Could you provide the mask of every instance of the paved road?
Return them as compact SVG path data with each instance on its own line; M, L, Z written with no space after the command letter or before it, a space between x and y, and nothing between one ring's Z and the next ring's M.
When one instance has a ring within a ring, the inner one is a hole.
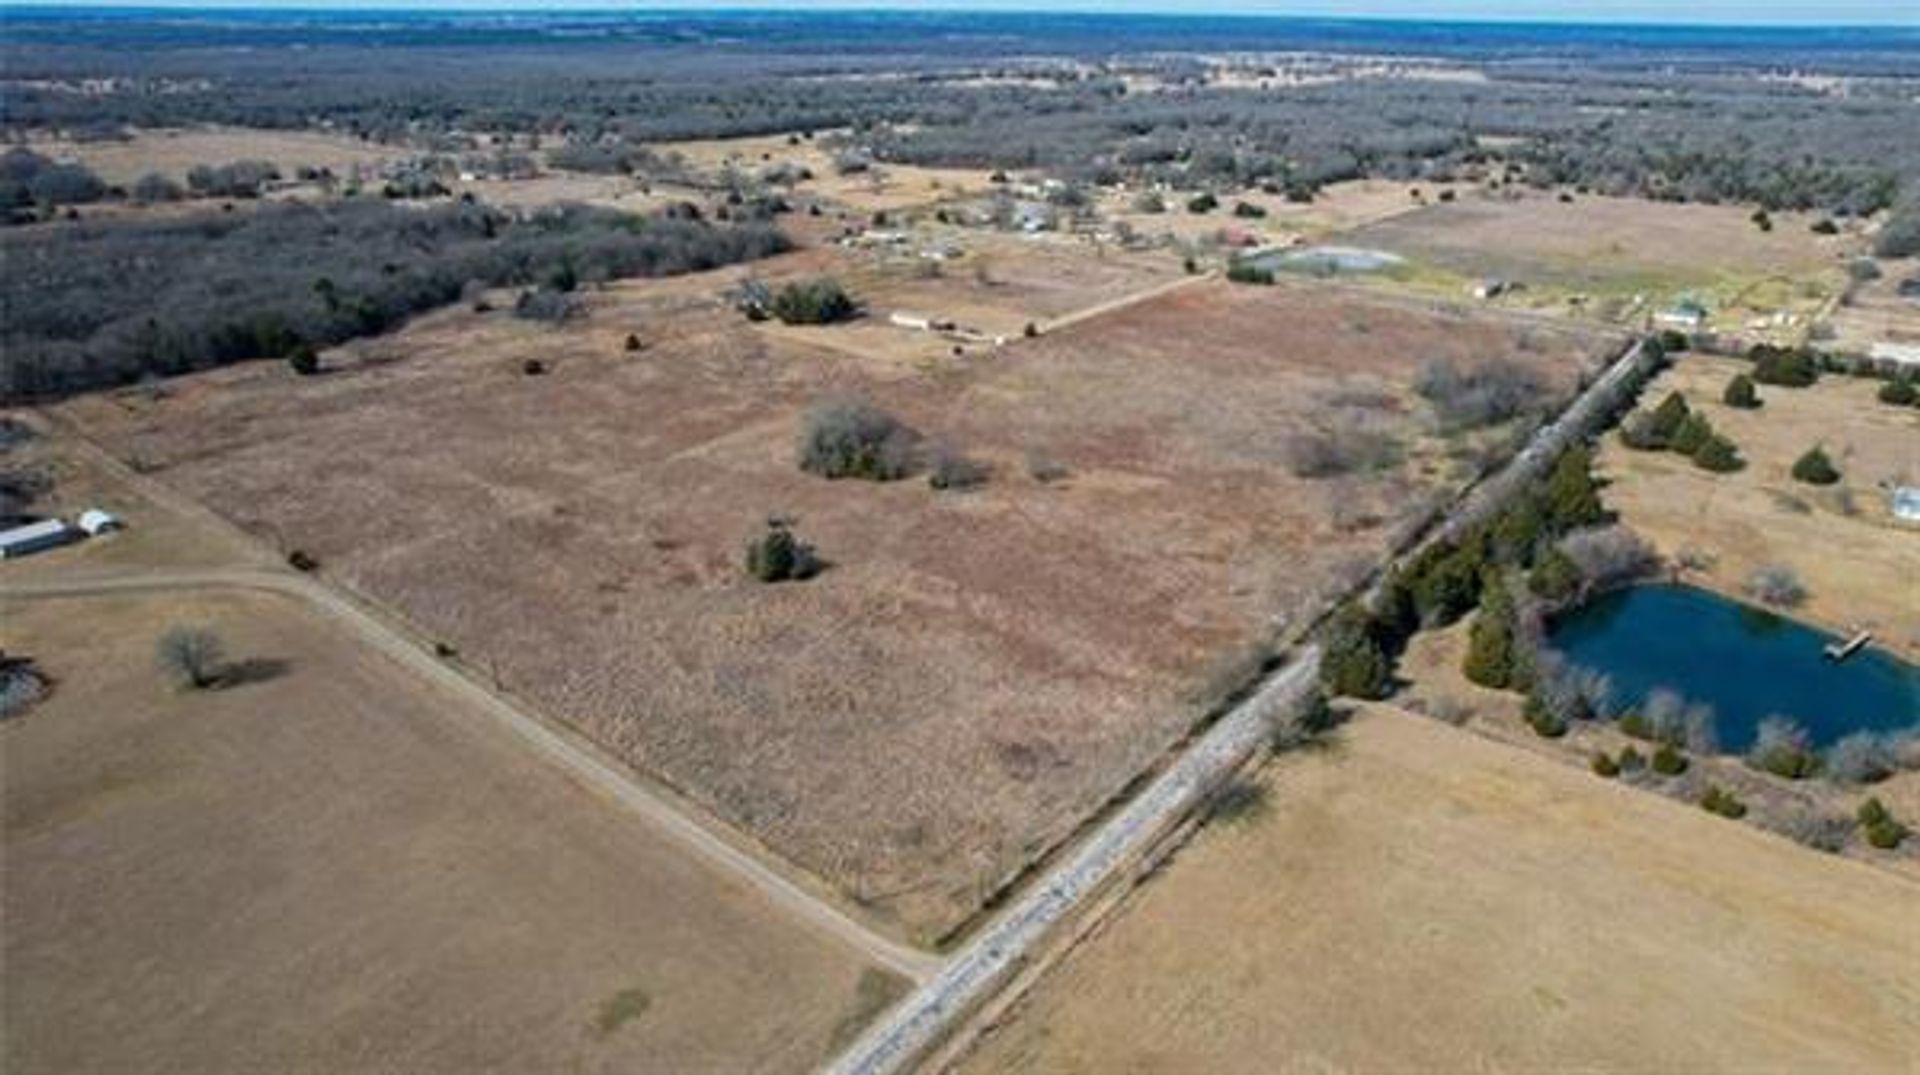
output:
M541 720L459 672L333 589L302 575L269 569L216 569L208 570L143 572L0 586L0 598L62 598L217 589L247 589L284 594L308 602L357 633L369 645L449 691L459 699L515 733L548 760L601 791L675 841L730 876L748 883L782 909L817 931L842 941L876 962L919 982L928 979L943 963L940 958L890 940L869 929L747 851L688 816L680 807L643 785L587 747L564 736Z
M1270 739L1276 716L1305 697L1317 683L1319 652L1311 646L1256 693L1220 719L1157 778L962 950L931 980L891 1010L826 1070L836 1075L882 1075L907 1070L973 1010L1000 989L1022 966L1030 950L1087 898L1140 860L1142 853L1200 805L1224 777Z

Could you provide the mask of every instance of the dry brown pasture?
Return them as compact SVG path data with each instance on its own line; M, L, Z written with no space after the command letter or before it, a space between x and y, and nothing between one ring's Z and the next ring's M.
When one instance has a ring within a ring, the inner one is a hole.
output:
M1640 295L1654 308L1687 294L1708 304L1718 330L1745 330L1750 318L1786 309L1804 320L1839 290L1846 257L1860 246L1855 236L1822 237L1809 232L1814 214L1775 213L1771 232L1759 231L1744 208L1577 195L1572 203L1560 203L1552 192L1481 191L1365 226L1341 236L1342 243L1388 250L1468 280L1494 276L1528 286L1510 300L1525 304L1560 304L1573 292L1588 295L1591 307Z
M80 449L58 430L35 422L41 434L0 454L0 469L42 475L51 482L50 491L31 505L34 513L72 520L89 508L107 509L128 524L126 529L7 563L0 583L46 583L121 573L130 569L159 571L268 566L275 558L208 510L184 504L155 505L144 493L122 481L110 461ZM34 419L17 411L0 411L0 417Z
M1900 296L1897 289L1901 281L1920 274L1920 258L1879 259L1880 277L1856 288L1851 303L1835 308L1830 320L1836 336L1831 340L1822 342L1820 346L1843 352L1867 354L1875 343L1887 342L1911 346L1920 345L1920 301Z
M0 1067L18 1074L114 1071L251 1072L808 1071L863 1013L860 960L834 941L822 939L549 766L515 739L288 597L237 593L0 601L0 646L36 656L57 687L40 705L0 725L5 854ZM249 671L243 683L199 694L166 687L154 665L155 638L174 623L212 624Z
M1158 214L1136 212L1132 207L1135 194L1117 191L1106 196L1101 207L1107 217L1124 221L1140 236L1170 235L1188 241L1217 236L1223 227L1243 231L1266 243L1281 243L1296 239L1311 241L1413 212L1424 204L1410 194L1416 188L1429 200L1445 189L1471 189L1458 184L1413 183L1375 179L1361 179L1330 184L1320 189L1312 203L1292 203L1283 196L1252 190L1219 196L1221 207L1207 214L1192 214L1184 206L1196 192L1176 192L1163 195L1168 211ZM1266 209L1267 217L1248 219L1234 217L1232 208L1241 201Z
M696 167L711 172L730 165L749 177L786 163L807 167L815 177L796 186L799 193L814 195L861 212L894 211L992 190L990 170L927 167L879 162L866 172L840 175L834 165L836 151L822 143L832 132L816 132L815 139L790 146L785 135L662 142L651 147L661 154L679 154Z
M1687 551L1706 554L1712 567L1688 574L1691 582L1738 596L1747 578L1762 564L1782 564L1794 570L1808 591L1807 602L1792 614L1838 634L1862 626L1873 628L1879 641L1910 661L1920 656L1920 528L1894 520L1883 484L1920 482L1920 413L1879 403L1876 380L1830 375L1806 390L1760 386L1764 407L1748 412L1720 403L1728 379L1752 367L1740 359L1687 354L1649 386L1641 397L1649 407L1676 389L1737 445L1748 466L1739 472L1716 476L1678 455L1627 450L1614 435L1606 438L1599 460L1609 506L1671 559ZM1844 475L1840 485L1823 488L1795 482L1789 474L1794 460L1816 444L1822 445Z
M148 173L158 172L183 183L187 172L196 165L222 165L245 159L272 161L289 177L301 166L329 167L338 176L348 176L356 164L371 169L386 161L410 155L408 149L365 142L349 136L322 132L211 126L207 127L136 129L129 140L90 142L48 141L33 146L37 151L84 164L110 184L129 185Z
M302 380L276 362L185 378L160 402L122 393L75 400L63 409L114 450L249 529L313 551L330 576L396 611L522 696L927 940L962 922L1001 879L1062 836L1193 723L1237 654L1302 616L1381 553L1393 523L1454 474L1405 386L1423 359L1510 356L1565 384L1613 341L1300 287L1242 288L1210 281L1005 347L920 363L868 345L862 325L804 329L750 325L716 297L746 269L613 286L596 295L589 318L556 328L452 309L325 357L336 372ZM861 394L994 468L984 489L941 494L919 478L888 484L819 480L794 465L802 412L822 396ZM1355 407L1410 446L1410 462L1369 479L1299 480L1286 467L1286 439ZM743 577L742 547L771 514L789 517L832 567L806 584L760 585ZM751 270L770 278L833 269L840 251L806 251ZM1029 473L1030 453L1056 460L1069 476L1045 483ZM520 372L533 356L550 364L544 377Z
M1811 853L1784 840L1398 710L1376 705L1345 727L1331 747L1277 759L1257 777L1265 798L1240 821L1214 823L1035 988L1035 993L960 1066L978 1072L1276 1071L1911 1072L1920 1038L1920 885L1847 860Z

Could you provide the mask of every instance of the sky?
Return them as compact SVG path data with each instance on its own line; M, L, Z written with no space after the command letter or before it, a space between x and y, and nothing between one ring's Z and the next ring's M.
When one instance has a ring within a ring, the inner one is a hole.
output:
M1920 28L1920 0L1581 0L1253 0L983 0L932 0L916 3L882 0L623 0L574 0L545 4L524 0L72 0L47 6L147 6L196 7L474 10L537 9L606 11L650 9L709 10L746 7L777 10L890 9L917 10L1052 10L1084 12L1207 14L1257 14L1330 17L1553 21L1561 22L1750 25L1892 25Z

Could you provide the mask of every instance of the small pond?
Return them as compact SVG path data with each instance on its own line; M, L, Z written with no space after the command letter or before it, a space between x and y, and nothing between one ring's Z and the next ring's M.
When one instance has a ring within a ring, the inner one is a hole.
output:
M1752 744L1758 722L1768 715L1789 715L1806 726L1816 746L1823 747L1856 730L1887 731L1920 724L1920 670L1874 648L1863 648L1839 663L1826 658L1822 650L1834 637L1791 620L1687 586L1642 585L1607 594L1553 624L1551 642L1574 662L1611 676L1615 706L1637 706L1654 687L1665 687L1714 708L1722 750L1740 753Z
M1248 261L1259 269L1275 272L1297 272L1323 276L1344 273L1368 273L1381 271L1401 264L1404 260L1397 255L1384 251L1338 246L1316 246L1297 249L1260 252L1249 257Z

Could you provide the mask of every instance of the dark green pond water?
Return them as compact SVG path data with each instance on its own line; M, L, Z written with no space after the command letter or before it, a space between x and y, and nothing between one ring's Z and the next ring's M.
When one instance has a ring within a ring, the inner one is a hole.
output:
M1601 597L1553 624L1550 641L1573 661L1611 676L1615 705L1636 706L1657 686L1675 690L1689 700L1713 705L1722 749L1739 753L1752 744L1758 722L1767 715L1786 715L1801 721L1819 747L1857 730L1888 731L1920 724L1920 670L1874 649L1862 649L1841 663L1825 659L1821 649L1834 638L1793 621L1694 588L1665 584L1630 587Z

